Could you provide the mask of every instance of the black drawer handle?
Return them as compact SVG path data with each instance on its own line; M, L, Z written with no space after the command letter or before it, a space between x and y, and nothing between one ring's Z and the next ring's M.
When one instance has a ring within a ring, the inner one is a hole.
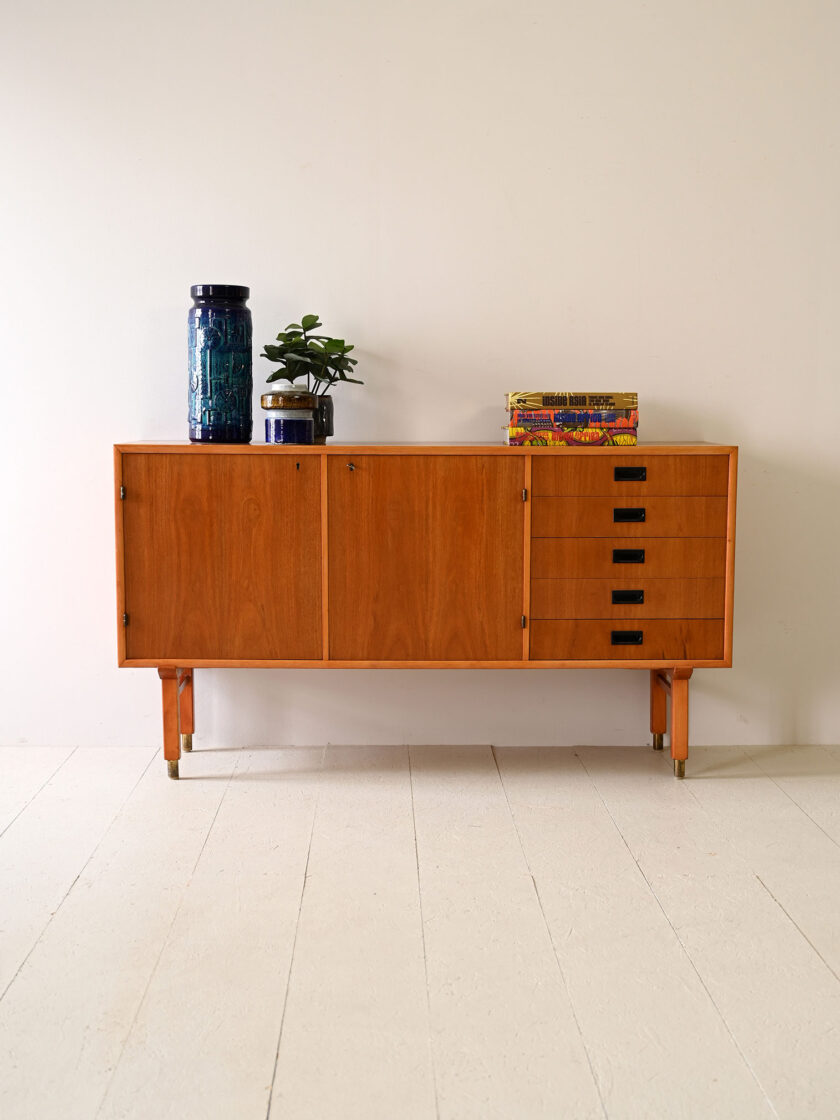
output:
M614 589L612 592L612 605L621 605L644 604L644 589Z
M614 564L639 564L645 562L645 549L613 549L612 556Z
M614 481L646 481L646 467L642 466L624 467L614 467Z
M638 522L645 522L646 518L646 511L645 507L617 507L613 509L613 521L617 523Z
M613 630L611 633L611 645L639 645L643 644L643 631L639 630Z

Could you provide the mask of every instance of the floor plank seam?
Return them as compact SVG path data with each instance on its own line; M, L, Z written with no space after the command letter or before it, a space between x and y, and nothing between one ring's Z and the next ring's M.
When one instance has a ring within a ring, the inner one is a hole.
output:
M118 1056L115 1062L94 1117L99 1117L105 1104L125 1053L128 1043L147 998L149 990L157 972L167 946L187 892L218 816L221 806L230 787L231 782L239 764L241 755L236 761L223 789L190 874L181 891L181 895L161 944L160 950L150 972L128 1029L124 1035ZM149 766L156 759L157 752L150 761Z
M627 849L647 887L669 926L688 963L708 997L720 1021L774 1116L779 1115L772 1101L729 1025L699 970L690 955L676 928L673 924L662 902L640 864L605 800L582 756L576 755L589 776L595 790L623 843ZM692 793L688 790L696 804L705 815L706 812Z
M491 752L519 846L521 854L535 894L543 923L562 984L568 1000L570 1011L582 1045L605 1120L609 1119L601 1087L570 991L543 905L536 880L531 869L511 805L498 761L495 746L491 745Z
M73 756L79 748L74 746L70 752L49 775L42 784L0 832L0 839L21 815L35 800L43 790L55 777L59 772Z
M824 957L816 946L811 940L784 906L758 874L754 872L754 876L761 886L810 947L838 983L840 983L840 977Z
M762 767L760 762L756 759L746 749L742 752L750 759L763 776L767 777L800 811L809 820L837 847L840 847L840 843L828 832L819 823L775 778Z
M281 1046L296 951L301 915L306 888L311 851L321 794L321 784L320 782L313 809L312 817L299 899L298 909L285 987L273 1067L268 1093L265 1120L270 1120L274 1090L279 1062L279 1055ZM327 746L322 749L319 774L323 771L326 756Z
M52 912L37 938L0 995L0 1004L5 997L33 954L40 944L44 936L89 864L94 857L128 802L131 798L154 760L154 753L149 761L105 828L80 869L63 895L58 904ZM44 785L48 784L64 765L63 762ZM64 762L69 761L79 748L75 748Z
M424 920L417 834L413 776L410 745L406 745L408 762L414 844L417 880L418 899L426 992L429 1054L435 1101L435 1113L437 1120L440 1120L440 1111L437 1074L432 1036L432 1029L431 996L430 991Z

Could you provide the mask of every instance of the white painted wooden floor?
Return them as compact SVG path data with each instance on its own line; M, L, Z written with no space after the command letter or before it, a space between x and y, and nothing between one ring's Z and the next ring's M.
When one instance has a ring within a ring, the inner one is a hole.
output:
M672 779L669 758L645 749L372 748L203 750L198 742L177 783L169 781L157 750L0 748L0 1115L6 1120L166 1118L181 1120L470 1120L603 1117L723 1118L840 1117L840 748L692 749L684 783Z

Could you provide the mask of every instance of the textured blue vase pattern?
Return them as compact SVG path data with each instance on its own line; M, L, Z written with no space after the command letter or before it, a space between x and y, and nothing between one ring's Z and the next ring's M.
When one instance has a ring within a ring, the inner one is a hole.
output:
M238 443L250 443L252 432L252 328L250 310L241 301L199 299L189 313L189 439L194 442L212 441Z

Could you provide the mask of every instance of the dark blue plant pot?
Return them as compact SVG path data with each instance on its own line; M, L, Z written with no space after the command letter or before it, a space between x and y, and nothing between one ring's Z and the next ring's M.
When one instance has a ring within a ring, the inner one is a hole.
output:
M251 313L246 304L250 289L240 285L194 285L190 290L194 305L189 312L189 438L193 442L249 443L252 435L252 332Z
M314 443L314 433L315 425L311 414L304 416L274 417L269 416L265 417L265 433L266 443L285 444L303 444L310 445Z
M315 423L315 444L324 444L327 438L334 434L334 406L333 397L326 395L321 395L316 397L316 408L314 417Z

